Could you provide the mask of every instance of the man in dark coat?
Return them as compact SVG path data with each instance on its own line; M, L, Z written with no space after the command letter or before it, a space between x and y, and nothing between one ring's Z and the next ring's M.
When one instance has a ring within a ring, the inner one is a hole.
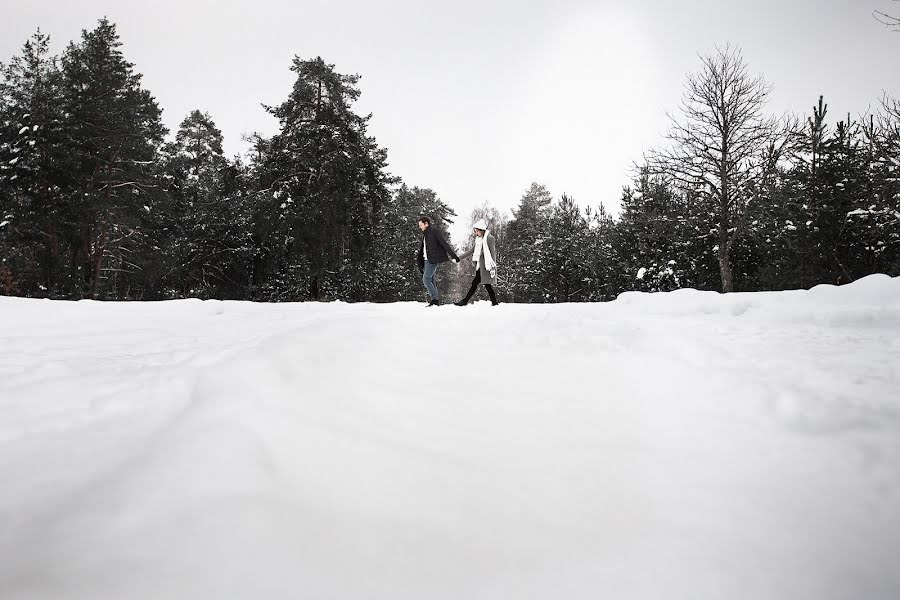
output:
M442 232L432 225L431 219L426 216L421 216L418 222L419 227L423 234L423 240L418 250L417 258L419 269L423 276L423 283L427 290L430 298L428 306L440 305L439 294L434 279L437 267L451 258L456 264L460 261L454 249L450 246Z

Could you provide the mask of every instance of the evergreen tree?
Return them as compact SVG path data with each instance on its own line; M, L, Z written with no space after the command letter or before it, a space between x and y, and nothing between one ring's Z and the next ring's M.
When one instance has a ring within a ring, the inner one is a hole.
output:
M895 272L895 258L890 241L898 236L897 203L897 187L891 188L894 165L888 137L890 126L871 117L862 122L840 121L832 134L826 122L827 106L821 98L805 128L798 133L790 167L778 176L769 204L761 205L755 216L755 240L765 256L754 289L783 289L808 288L821 283L846 283L875 272Z
M539 253L541 262L536 263L537 281L544 293L543 302L577 302L584 301L589 297L593 282L588 265L590 261L590 245L588 235L589 226L586 216L572 198L563 194L559 201L552 206L541 241Z
M689 220L689 209L683 197L677 193L669 181L661 176L652 176L645 167L636 180L634 188L626 188L622 196L620 217L617 227L620 257L623 269L627 276L624 289L643 291L669 291L693 284L697 265L692 261L685 245L686 240L691 236L694 223Z
M590 286L590 291L586 300L591 301L607 301L614 300L625 288L627 279L620 256L617 250L620 243L615 220L602 203L596 211L586 209L586 216L588 224L587 239L587 266L589 273L587 279Z
M276 299L321 299L326 297L359 300L366 298L370 290L368 275L377 262L374 252L377 226L390 199L389 185L394 181L386 172L386 153L367 133L368 116L355 115L350 106L359 98L358 75L341 75L320 58L310 60L294 59L292 70L298 75L293 89L286 102L266 109L280 121L281 131L259 149L264 159L260 172L260 198L257 203L259 256L255 276L261 297Z
M0 94L0 224L0 288L4 293L53 298L59 294L58 278L65 267L66 253L62 242L69 219L59 193L61 182L65 175L64 160L66 153L60 96L60 75L57 58L49 55L49 37L38 31L24 45L21 55L14 57L8 65L1 67Z
M167 198L172 229L167 242L169 268L165 285L171 297L242 298L248 293L251 251L248 211L241 187L240 164L230 164L223 154L223 137L208 114L193 110L181 123L174 142L165 148L165 170Z
M544 254L541 246L545 238L551 211L552 196L545 186L534 182L523 195L507 227L505 258L505 289L509 299L515 302L545 302L549 294L539 284L542 272L541 263Z
M864 141L866 164L865 180L870 190L863 202L847 215L847 227L858 240L865 258L858 268L860 274L885 273L894 276L900 275L900 174L900 101L885 96L882 100L881 113L870 116L868 125L864 129Z
M70 292L74 297L133 297L133 287L139 287L142 279L141 268L133 259L133 255L147 249L141 230L154 189L153 169L157 151L166 132L160 121L161 111L151 94L141 87L141 75L134 72L133 65L124 59L115 25L103 18L93 31L83 31L80 43L70 44L62 59L62 95L65 114L63 126L68 136L69 160L66 166L68 180L60 192L70 208L73 227L68 241L71 253L74 285Z
M848 123L840 122L834 135L830 134L826 121L827 105L822 97L797 137L791 168L782 179L780 193L764 212L769 257L765 262L770 287L774 289L807 288L820 283L833 283L845 278L838 272L844 268L837 248L845 244L845 220L851 201L846 189L848 170L855 170L851 165L858 150L857 132Z
M831 142L825 166L829 176L825 183L830 192L828 216L825 233L833 242L826 248L828 260L825 282L838 284L849 283L861 277L879 271L880 256L885 248L884 232L870 236L871 225L880 221L885 209L891 205L880 195L876 146L878 136L873 117L861 122L851 122L848 115L848 124L838 123L836 133Z

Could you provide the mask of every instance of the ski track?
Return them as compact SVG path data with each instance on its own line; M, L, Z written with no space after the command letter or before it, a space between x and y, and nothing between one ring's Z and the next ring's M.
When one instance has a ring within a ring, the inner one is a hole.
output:
M28 599L254 597L377 598L687 598L892 599L900 597L900 578L894 564L900 545L900 280L869 278L844 289L817 288L810 292L722 296L686 290L666 295L629 294L604 305L425 307L421 305L269 304L186 301L141 305L0 300L0 482L0 597Z

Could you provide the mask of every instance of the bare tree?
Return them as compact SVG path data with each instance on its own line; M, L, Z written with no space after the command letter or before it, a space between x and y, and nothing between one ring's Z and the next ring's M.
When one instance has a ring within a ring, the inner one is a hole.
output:
M666 138L670 144L648 154L646 161L652 173L669 176L677 186L708 207L715 239L723 293L734 290L731 255L734 244L744 234L748 204L766 187L770 175L777 164L789 137L776 119L764 116L763 111L771 92L771 87L761 75L751 76L740 50L729 45L701 58L702 66L699 71L688 75L679 116L669 115L671 126Z
M900 17L892 16L886 13L881 11L876 10L872 12L877 20L885 25L889 28L895 31L900 32Z

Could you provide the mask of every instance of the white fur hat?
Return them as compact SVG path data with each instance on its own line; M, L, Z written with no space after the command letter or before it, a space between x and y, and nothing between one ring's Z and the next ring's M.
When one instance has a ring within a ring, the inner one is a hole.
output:
M485 220L483 219L478 219L473 225L473 229L479 229L485 231L487 230L487 224Z

